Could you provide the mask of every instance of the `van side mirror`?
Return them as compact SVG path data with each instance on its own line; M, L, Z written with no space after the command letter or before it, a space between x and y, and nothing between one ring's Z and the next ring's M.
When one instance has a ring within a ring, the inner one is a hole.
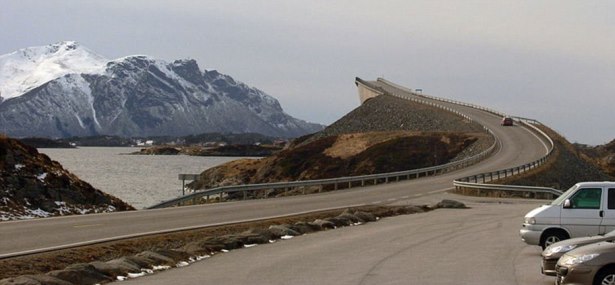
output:
M564 201L563 208L572 208L572 205L570 199L567 199Z

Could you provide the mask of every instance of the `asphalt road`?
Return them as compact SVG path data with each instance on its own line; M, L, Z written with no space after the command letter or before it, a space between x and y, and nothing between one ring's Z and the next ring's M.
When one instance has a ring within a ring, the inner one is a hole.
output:
M524 214L542 202L536 201L470 198L447 194L437 194L406 201L395 202L417 204L433 202L445 197L463 201L472 209L441 209L426 213L386 218L374 223L299 236L289 240L217 254L210 258L185 267L170 270L128 281L123 284L173 284L177 285L190 284L350 284L354 285L381 284L518 284L539 285L554 284L554 278L540 275L540 247L526 245L520 240L518 232Z
M499 125L501 118L485 112L465 107L456 106L455 108L465 113L482 124L491 128L502 143L502 148L491 157L476 165L464 169L438 176L403 182L311 195L272 199L224 203L220 204L118 213L62 217L0 223L0 257L26 252L74 245L138 234L144 234L172 229L189 228L209 225L229 223L298 213L322 209L327 209L374 203L383 203L412 198L444 191L451 188L453 179L468 175L501 169L523 164L541 158L546 152L544 144L537 136L520 126L504 127Z

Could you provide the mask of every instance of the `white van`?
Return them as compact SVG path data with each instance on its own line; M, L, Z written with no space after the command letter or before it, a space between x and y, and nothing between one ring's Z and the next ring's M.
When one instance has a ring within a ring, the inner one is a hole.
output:
M522 240L531 245L540 245L543 249L554 243L568 238L601 235L615 229L615 182L582 182L576 184L551 203L537 208L526 214L520 233Z

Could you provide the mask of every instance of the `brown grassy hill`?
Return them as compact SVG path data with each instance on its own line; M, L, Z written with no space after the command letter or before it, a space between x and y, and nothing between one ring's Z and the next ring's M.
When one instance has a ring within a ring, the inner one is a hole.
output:
M248 159L235 161L207 170L201 174L201 179L189 186L194 189L209 188L224 185L263 183L272 182L318 179L371 174L406 170L432 166L448 162L454 158L466 147L476 142L479 138L487 135L479 133L467 134L437 133L389 132L365 133L350 135L331 136L310 142L291 149L287 149L273 156L257 160Z
M115 197L104 193L94 188L63 168L58 162L51 160L48 156L41 154L34 148L15 140L0 135L0 220L7 220L27 218L114 211L133 210L133 207Z
M477 124L445 111L391 96L384 95L369 100L321 132L298 139L292 143L290 147L270 157L258 160L245 160L235 161L204 171L199 179L188 186L194 189L212 188L216 186L316 179L371 174L413 169L432 166L475 154L487 148L492 142L492 138Z
M555 151L549 161L545 166L521 175L502 180L498 180L496 184L505 184L535 186L552 187L557 189L566 190L578 182L587 181L604 181L613 180L614 178L603 171L596 165L584 159L584 155L574 146L563 137L554 131L544 126L540 128L547 133L555 141Z

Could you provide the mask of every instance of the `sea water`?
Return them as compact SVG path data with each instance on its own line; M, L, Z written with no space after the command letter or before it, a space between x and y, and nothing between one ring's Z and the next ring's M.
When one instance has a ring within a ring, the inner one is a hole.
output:
M144 208L182 195L182 181L178 179L178 174L198 174L207 169L239 158L235 157L205 157L181 155L127 155L140 149L136 148L124 147L81 147L74 149L62 149L40 148L39 152L46 154L53 160L58 161L63 167L98 189L121 199L138 209Z

